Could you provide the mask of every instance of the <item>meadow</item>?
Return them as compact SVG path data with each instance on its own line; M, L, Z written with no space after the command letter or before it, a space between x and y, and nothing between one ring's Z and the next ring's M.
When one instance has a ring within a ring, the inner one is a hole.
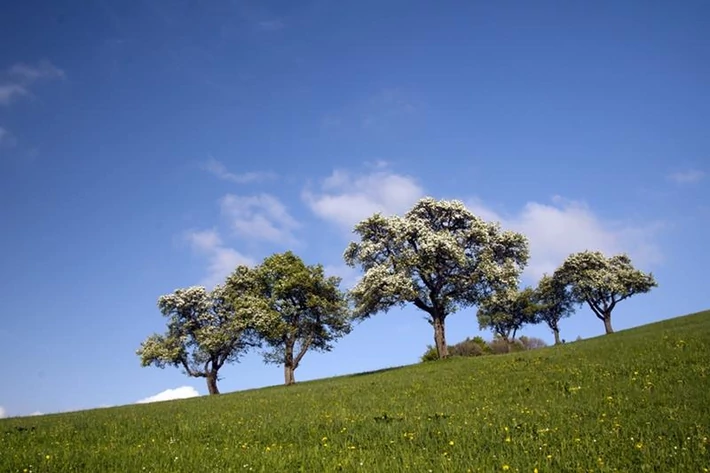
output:
M404 472L646 472L709 472L710 464L710 310L565 345L505 355L449 359L367 373L200 398L25 418L0 420L0 471L5 472Z

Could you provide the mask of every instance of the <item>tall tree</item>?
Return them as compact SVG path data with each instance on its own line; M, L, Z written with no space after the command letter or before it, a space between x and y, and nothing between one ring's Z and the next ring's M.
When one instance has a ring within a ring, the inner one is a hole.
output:
M403 216L386 217L377 213L356 225L354 231L360 238L360 242L350 242L344 254L345 262L352 267L360 266L365 274L350 292L355 304L356 317L365 318L393 307L410 303L426 313L428 321L434 328L434 339L439 358L448 357L445 329L446 317L464 306L476 305L484 298L499 287L517 286L519 275L528 260L528 242L522 234L501 230L499 224L486 222L472 213L459 201L436 200L429 197L420 200Z
M209 394L219 394L217 383L219 370L227 363L237 361L240 355L252 344L251 327L248 314L244 312L237 312L225 298L224 290L220 285L210 292L200 285L176 290L171 294L160 296L158 300L158 306L163 316L169 317L166 334L154 334L143 341L136 353L140 358L143 367L152 365L162 368L169 365L182 368L189 377L205 377Z
M490 329L503 340L507 343L512 342L515 338L517 331L527 324L536 322L537 308L535 301L535 294L532 288L528 287L520 291L514 288L509 288L498 291L483 300L479 306L477 316L480 329Z
M604 322L606 334L614 333L611 323L612 312L618 303L636 294L646 293L658 285L651 273L647 274L633 267L629 255L621 254L607 258L600 251L585 251L570 255L552 276L570 287L572 295L579 304L587 303L597 317Z
M574 313L577 305L568 287L556 278L549 276L545 274L538 283L535 293L536 304L538 305L537 316L539 322L544 322L553 332L556 346L561 343L560 336L559 322L563 318L568 317Z
M234 305L253 311L261 322L258 331L260 340L271 349L263 354L265 362L283 365L285 385L295 384L294 373L309 350L330 351L335 340L350 332L351 326L346 294L339 289L340 278L325 276L322 265L306 266L300 258L290 251L265 258L261 265L254 268L239 267L227 280L228 293L235 295L230 299Z

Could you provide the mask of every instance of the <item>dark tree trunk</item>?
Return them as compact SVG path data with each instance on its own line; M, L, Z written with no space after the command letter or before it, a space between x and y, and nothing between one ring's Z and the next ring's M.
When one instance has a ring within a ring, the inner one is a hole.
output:
M555 341L555 345L559 345L561 342L560 337L560 333L558 328L552 328L553 332Z
M217 372L211 372L206 375L206 380L209 394L211 395L215 395L220 394L219 390L217 386Z
M448 358L449 355L448 350L445 333L445 315L441 314L432 314L434 330L434 339L439 357L439 359Z
M614 333L611 322L611 314L609 313L605 313L603 319L606 332L606 334L609 334Z
M289 386L295 383L294 370L295 370L294 353L294 347L295 341L287 340L286 342L284 358L284 377L285 385Z

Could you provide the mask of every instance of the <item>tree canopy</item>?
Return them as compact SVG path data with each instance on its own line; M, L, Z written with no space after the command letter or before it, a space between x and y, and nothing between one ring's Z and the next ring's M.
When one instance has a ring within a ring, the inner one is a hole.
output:
M350 242L344 254L345 262L352 267L359 266L365 273L350 293L355 305L355 313L360 319L410 302L428 314L428 321L434 328L435 342L440 359L448 355L445 333L445 318L463 306L475 305L499 288L517 286L519 276L528 259L528 241L519 233L501 230L499 224L486 222L472 213L459 201L436 200L429 197L420 200L403 216L386 217L377 213L357 224L354 231L360 238L360 242Z
M226 284L228 297L233 305L252 312L260 322L257 330L260 342L271 349L263 354L266 362L284 365L285 384L289 385L295 382L294 373L308 350L330 351L335 340L350 332L351 326L346 294L339 289L340 278L332 276L326 278L322 265L306 266L300 258L290 251L266 257L260 266L252 268L241 266L228 278Z
M555 272L554 278L558 280L570 288L572 296L577 303L587 303L597 317L604 322L606 334L614 333L611 323L612 312L618 303L636 294L646 293L658 285L651 273L646 274L633 266L630 257L624 253L607 258L600 251L585 251L570 255Z
M545 274L538 283L535 293L535 298L537 305L537 317L539 322L544 322L552 331L554 335L556 345L560 343L560 334L559 323L561 319L572 315L575 311L577 305L568 287L557 278Z
M480 329L490 329L503 340L507 342L514 340L517 332L524 324L536 323L537 311L537 306L535 302L535 293L532 288L527 287L521 291L516 288L503 289L492 294L481 302L478 308L477 316Z
M160 368L167 366L181 367L188 376L206 378L209 394L218 394L218 373L224 364L237 361L239 357L252 343L250 315L246 312L235 311L233 306L226 301L223 286L217 286L213 291L207 291L203 286L194 286L175 290L172 294L161 295L158 300L158 306L163 316L169 317L166 334L154 334L143 341L136 353L140 358L143 367L153 365Z

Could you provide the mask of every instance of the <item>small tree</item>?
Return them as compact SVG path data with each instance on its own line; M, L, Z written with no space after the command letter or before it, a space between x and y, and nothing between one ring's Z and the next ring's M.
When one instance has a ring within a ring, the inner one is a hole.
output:
M629 257L624 253L607 258L599 251L585 251L570 255L552 276L571 288L571 293L576 302L581 304L587 303L597 317L604 322L606 334L614 333L611 322L612 312L618 303L636 294L649 292L652 288L659 286L651 273L647 274L634 268Z
M219 394L217 383L219 371L225 363L237 361L241 353L251 346L249 316L244 312L237 313L224 297L224 290L220 285L210 292L203 287L196 286L177 290L158 299L158 306L163 316L169 317L167 332L163 335L153 334L144 341L136 353L140 357L142 366L154 365L160 368L170 365L182 368L188 376L206 378L209 395Z
M534 299L534 290L528 287L520 291L516 289L507 289L496 292L485 299L479 306L477 314L480 329L490 329L506 343L514 341L517 332L524 324L535 323L537 308Z
M556 346L561 343L560 334L559 323L562 318L568 317L575 312L576 302L570 291L563 282L556 278L544 275L539 282L535 294L535 300L538 305L537 318L539 322L544 322L553 332Z
M325 276L322 265L306 266L300 258L290 251L282 254L275 254L265 259L262 264L252 269L241 266L227 279L227 287L231 302L238 307L242 307L255 313L260 321L258 332L261 342L272 349L264 353L264 362L284 365L285 385L295 384L294 373L308 350L328 351L332 350L332 342L350 332L351 327L346 295L339 290L340 278Z
M473 214L460 201L438 201L430 197L419 200L404 216L385 217L378 213L360 222L353 231L360 236L360 242L350 242L344 254L345 262L352 267L360 266L365 273L350 293L355 303L355 314L361 319L409 302L426 313L428 322L434 327L434 341L440 359L448 356L445 332L445 317L464 306L477 305L485 296L502 286L516 285L520 273L528 259L528 243L524 236L518 233L501 231L498 223L488 223Z

